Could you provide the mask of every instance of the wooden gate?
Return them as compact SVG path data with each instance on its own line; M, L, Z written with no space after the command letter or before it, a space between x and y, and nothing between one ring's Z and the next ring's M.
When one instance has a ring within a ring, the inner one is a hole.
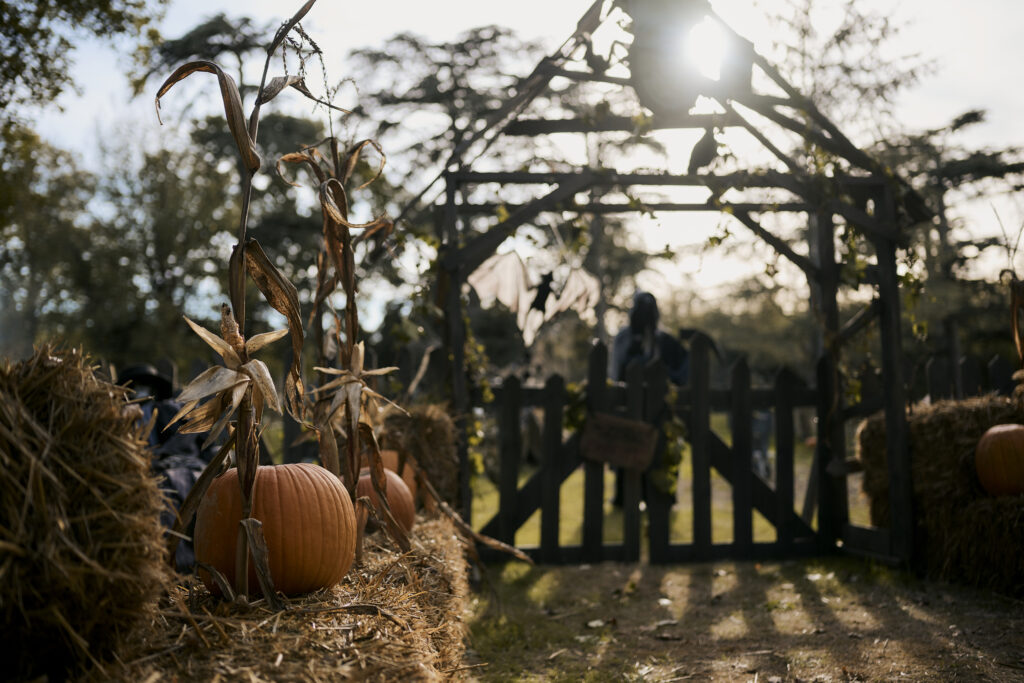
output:
M499 445L499 510L481 529L484 533L514 544L516 531L540 509L540 546L523 549L542 563L581 563L608 560L633 562L641 560L644 546L650 563L664 563L724 559L771 559L820 553L828 547L812 523L814 509L808 508L798 515L794 503L794 410L817 405L817 393L791 372L781 371L770 388L752 388L749 368L743 359L732 365L728 389L711 388L711 341L700 333L691 340L690 385L679 389L674 409L686 421L692 456L685 464L691 478L693 514L692 542L671 542L670 513L675 499L652 485L649 473L636 468L624 469L621 543L605 543L606 463L594 445L584 449L584 430L566 433L563 427L566 396L564 381L558 375L550 377L542 388L525 388L513 377L495 390ZM666 413L667 374L659 364L630 366L624 385L607 382L607 349L598 343L591 351L585 395L588 423L607 415L657 425ZM561 485L578 467L583 469L583 500L569 502L583 506L582 542L578 545L562 545L559 536ZM771 411L774 419L775 463L773 481L764 481L753 469L751 426L754 410ZM540 467L521 485L521 410L543 410ZM716 543L712 540L712 468L732 486L732 542ZM774 542L754 542L752 518L755 509L777 529ZM711 411L728 412L733 442L728 446L711 428ZM664 437L658 429L654 457L660 457ZM810 487L819 488L813 479L823 468L815 468Z

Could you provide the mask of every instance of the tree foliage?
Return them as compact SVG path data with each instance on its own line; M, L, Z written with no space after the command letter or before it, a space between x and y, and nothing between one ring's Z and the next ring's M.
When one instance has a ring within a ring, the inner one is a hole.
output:
M84 35L91 35L104 40L114 40L124 37L138 39L160 14L166 0L147 2L143 0L63 0L56 2L2 0L0 7L0 118L5 129L25 106L41 106L52 102L70 86L75 87L70 74L75 39Z

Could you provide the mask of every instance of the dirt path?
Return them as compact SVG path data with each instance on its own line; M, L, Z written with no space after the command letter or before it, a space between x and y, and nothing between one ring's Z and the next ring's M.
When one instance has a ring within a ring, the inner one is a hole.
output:
M578 567L529 567L517 563L489 569L489 587L481 587L471 632L468 677L484 680L546 680L755 681L1024 681L1024 602L962 587L914 580L899 573L855 560L830 558L787 563L723 563L660 567L608 564Z

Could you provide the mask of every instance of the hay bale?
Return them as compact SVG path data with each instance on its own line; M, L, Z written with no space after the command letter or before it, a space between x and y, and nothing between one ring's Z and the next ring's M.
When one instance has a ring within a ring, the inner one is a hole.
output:
M111 673L124 681L169 680L341 681L448 681L464 660L465 617L469 614L467 572L464 549L449 518L420 519L411 536L412 551L401 556L376 534L368 539L363 562L334 587L288 600L288 609L275 613L261 600L248 604L227 603L211 596L199 582L179 586L140 635L123 667Z
M459 462L456 447L456 431L454 421L440 405L431 404L411 406L406 413L393 409L388 410L382 417L381 443L384 448L391 448L415 459L417 463L443 500L456 509L460 509Z
M127 410L123 388L99 380L79 352L42 348L28 361L0 366L0 620L4 625L4 674L24 678L46 675L59 681L91 667L100 668L117 653L129 632L151 611L166 584L160 515L164 501L153 475L136 413Z
M968 583L1015 595L1024 595L1024 496L993 498L982 489L974 468L974 448L988 427L1002 423L1024 423L1024 412L1017 403L1006 397L989 395L958 401L942 401L929 405L916 406L908 418L915 517L915 554L917 569L934 578ZM863 489L869 498L872 525L889 527L889 480L886 455L884 414L877 414L865 420L857 430L857 454L864 465Z

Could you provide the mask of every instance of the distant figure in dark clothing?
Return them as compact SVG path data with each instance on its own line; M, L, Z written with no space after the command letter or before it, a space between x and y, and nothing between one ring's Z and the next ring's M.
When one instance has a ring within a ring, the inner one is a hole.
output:
M161 522L167 530L173 527L176 517L175 510L179 508L204 469L212 454L203 452L201 447L207 434L180 434L175 426L165 430L166 426L182 406L174 400L172 382L150 364L140 364L127 367L117 375L118 383L133 389L132 397L142 410L142 423L147 425L155 411L157 416L152 430L148 435L148 442L153 455L152 470L162 478L160 486L176 509L165 509L161 515ZM178 544L175 556L175 563L178 571L189 571L195 563L193 550L190 542L183 541Z
M655 297L650 293L641 291L635 294L628 325L620 330L613 340L611 379L625 382L627 368L634 362L646 364L659 359L666 368L668 379L676 385L685 385L688 380L688 352L676 338L658 328L659 313ZM614 505L622 505L624 481L619 468L616 472L615 494L613 500Z
M678 385L685 385L688 380L688 353L679 341L671 335L658 329L659 311L655 297L650 293L641 291L635 294L629 320L629 325L621 329L613 340L611 379L618 381L625 381L626 368L636 359L645 364L659 358L666 367L669 380Z

